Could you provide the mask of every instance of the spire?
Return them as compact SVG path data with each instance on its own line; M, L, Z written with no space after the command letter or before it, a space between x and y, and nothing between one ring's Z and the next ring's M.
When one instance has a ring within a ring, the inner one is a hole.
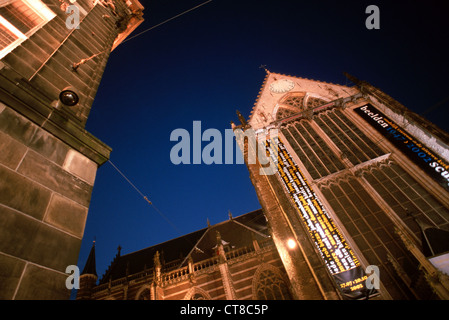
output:
M246 127L247 123L246 120L240 112L239 110L236 110L236 112L238 116L239 120L241 123L242 127Z
M158 285L160 284L162 279L161 276L161 266L159 250L158 252L157 250L153 258L154 266L154 280L157 286Z
M94 239L92 247L87 260L84 268L81 274L81 275L88 274L92 274L96 276L97 276L96 269L95 250L95 241Z
M153 263L155 267L161 267L160 256L159 250L158 252L157 250L153 258Z
M220 232L217 230L216 233L217 245L222 245L222 240Z

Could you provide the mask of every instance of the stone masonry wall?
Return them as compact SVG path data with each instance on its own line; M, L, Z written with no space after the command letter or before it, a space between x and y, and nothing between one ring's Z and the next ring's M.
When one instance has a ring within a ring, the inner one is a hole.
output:
M86 157L2 103L0 104L0 178L0 299L61 299L69 297L70 292L65 286L65 281L68 275L64 271L69 264L76 264L96 173L97 165Z

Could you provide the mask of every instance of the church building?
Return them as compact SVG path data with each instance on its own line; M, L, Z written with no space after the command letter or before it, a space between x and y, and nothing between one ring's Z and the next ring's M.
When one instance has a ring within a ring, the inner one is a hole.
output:
M371 84L346 74L351 87L274 73L267 70L265 79L248 121L241 119L241 125L233 127L237 137L258 136L258 144L245 143L244 152L251 179L273 234L271 234L289 278L295 295L301 299L359 299L364 296L382 299L449 299L449 134L407 108ZM299 250L289 250L288 244L293 237ZM254 148L262 149L268 154L257 152Z
M80 288L77 293L77 299L110 300L272 300L289 300L294 299L286 273L270 234L265 216L261 209L236 217L229 213L229 220L222 222L177 238L134 252L122 255L120 246L109 267L101 278L97 278L95 263L95 246L93 245L80 279Z
M261 209L228 220L181 237L122 256L120 249L103 276L98 280L95 267L95 245L92 250L81 277L77 299L146 299L155 300L200 299L223 300L269 300L420 299L449 299L449 134L408 109L374 86L347 74L351 86L334 84L266 71L266 76L248 120L238 112L239 124L231 123L261 205Z

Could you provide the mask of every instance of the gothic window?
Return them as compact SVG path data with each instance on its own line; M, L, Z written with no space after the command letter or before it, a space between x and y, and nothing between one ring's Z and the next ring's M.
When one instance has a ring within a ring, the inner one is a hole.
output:
M395 299L408 295L407 291L403 291L400 279L388 264L388 255L392 255L396 259L410 265L412 262L410 258L395 235L393 222L370 195L356 179L352 176L344 180L340 180L321 190L326 199L329 203L334 213L342 223L354 242L368 261L368 263L379 266L383 275L382 282L390 283L391 293Z
M340 150L349 160L354 165L377 157L385 153L376 144L374 141L372 141L350 120L339 109L335 109L330 112L323 113L313 119L329 137Z
M407 270L407 275L413 280L419 273L417 262L404 246L395 233L395 223L375 199L354 176L350 175L321 187L321 191L331 207L333 212L343 224L346 230L366 259L368 263L379 266L383 277L381 281L390 287L389 292L395 300L406 297L413 298L412 294L399 277L389 261L391 257L399 264L403 270ZM374 169L371 174L368 170L363 174L371 184L377 176L380 182L372 186L377 190L381 190L383 186L388 189L378 193L390 204L398 193L403 193L398 188L407 188L405 184L393 188L392 181L397 178L388 167L384 166L380 169ZM404 213L398 212L401 217L406 217Z
M302 111L304 108L303 109L303 104L304 96L290 96L282 102L285 104L298 109L298 112Z
M261 271L258 275L257 280L257 284L255 290L255 299L260 300L292 300L289 290L285 282L280 275L279 272L275 272L276 268L268 268Z
M364 175L367 180L388 204L404 222L415 235L417 240L420 240L420 229L414 218L418 218L429 225L449 230L449 210L428 192L404 170L400 166L395 163L391 163L388 167L382 167L382 170L372 170Z
M307 100L307 107L308 109L317 107L323 105L327 103L326 101L318 98L312 97L309 96Z
M146 288L142 290L138 296L137 300L151 300L151 293L149 288Z
M290 116L298 112L299 112L299 110L296 112L290 109L285 108L281 107L280 107L277 112L276 115L276 119L282 119Z
M187 293L184 298L184 300L211 300L211 298L206 291L197 287L193 287Z
M281 131L313 179L317 179L338 171L344 169L345 167L341 160L336 156L317 132L313 128L308 120L303 120L283 128L282 127Z
M0 4L0 60L29 37L46 23L56 16L41 0L7 0Z
M195 294L191 296L190 300L206 300L206 298L200 293L195 293Z
M282 119L301 112L304 110L304 99L305 93L303 92L297 92L289 94L280 101L279 102L279 107L276 114L276 118L277 120Z

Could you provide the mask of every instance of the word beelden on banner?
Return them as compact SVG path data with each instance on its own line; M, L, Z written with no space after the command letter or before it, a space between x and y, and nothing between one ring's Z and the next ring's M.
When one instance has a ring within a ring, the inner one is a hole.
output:
M405 155L434 179L449 192L449 165L442 159L436 155L410 134L394 122L373 106L368 104L354 109L354 111L358 114L389 141L405 154Z

